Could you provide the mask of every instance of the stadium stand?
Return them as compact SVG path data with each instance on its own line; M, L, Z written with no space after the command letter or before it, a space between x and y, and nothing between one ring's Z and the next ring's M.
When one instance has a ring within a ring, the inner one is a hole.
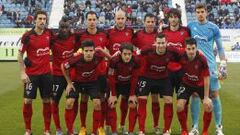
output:
M48 14L49 14L51 10L52 0L0 0L0 28L15 28L13 27L20 28L18 27L24 28L28 28L33 26L33 20L34 12L37 10L42 9L48 12Z
M207 3L208 16L208 20L211 21L216 24L221 28L224 29L231 29L240 28L240 14L239 16L240 2L238 1L224 0L218 1L220 0L185 0L186 5L186 9L188 22L193 21L197 18L196 17L194 13L196 3L202 2Z

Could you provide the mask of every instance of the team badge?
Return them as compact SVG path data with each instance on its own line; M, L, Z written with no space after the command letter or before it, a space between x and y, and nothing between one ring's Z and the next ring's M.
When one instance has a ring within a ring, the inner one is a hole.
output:
M99 39L101 43L103 40L104 39L100 37Z
M193 67L197 70L198 69L198 65L196 65Z
M185 32L180 32L181 37L184 33Z
M130 34L127 32L124 34L127 36Z

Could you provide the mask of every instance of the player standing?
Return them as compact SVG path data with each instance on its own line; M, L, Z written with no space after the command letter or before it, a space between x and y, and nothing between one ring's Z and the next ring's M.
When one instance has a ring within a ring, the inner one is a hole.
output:
M24 84L24 98L23 111L23 115L25 126L25 131L26 129L25 135L32 135L31 126L31 120L33 112L32 109L32 100L36 98L37 94L37 89L39 88L40 93L42 100L43 105L44 129L44 135L50 135L51 110L50 100L52 87L52 80L50 72L51 72L50 67L50 41L52 37L52 32L48 29L46 29L47 17L47 12L39 10L41 11L37 11L34 17L35 23L35 27L30 30L24 34L21 41L22 45L20 49L19 48L18 60L20 67L21 79ZM24 61L23 56L26 51L27 57Z
M210 22L206 19L207 15L207 10L205 5L201 3L199 3L198 5L197 3L195 10L197 18L197 20L198 21L189 23L188 28L190 29L191 33L191 37L195 38L197 42L198 46L198 48L204 55L207 59L210 75L210 97L212 97L213 107L213 111L215 116L216 134L219 135L223 135L222 126L222 110L221 103L219 95L220 84L218 79L225 79L226 76L220 76L220 78L218 78L217 66L216 59L214 55L214 49L213 51L214 41L216 42L216 43L220 59L220 67L219 69L223 68L226 69L226 61L224 50L221 39L221 35L218 26ZM200 102L199 98L195 96L195 97L192 98L191 109L192 115L193 127L192 131L189 132L192 134L198 134L198 124L199 116ZM222 71L218 72L222 75Z

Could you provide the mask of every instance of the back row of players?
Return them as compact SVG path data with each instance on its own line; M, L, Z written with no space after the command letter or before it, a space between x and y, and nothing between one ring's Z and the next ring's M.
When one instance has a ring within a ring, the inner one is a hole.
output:
M50 30L45 28L47 20L47 14L43 11L37 11L35 17L35 27L23 35L18 59L20 64L21 78L24 84L24 97L23 114L26 132L25 135L31 135L32 99L36 99L37 88L39 88L41 97L43 101L44 135L50 135L50 124L52 115L56 128L56 135L61 135L63 134L60 122L58 105L64 89L66 89L65 121L67 129L67 133L70 135L74 134L73 128L74 122L78 112L78 97L81 92L80 111L80 117L81 123L79 135L86 135L86 119L88 107L88 99L91 98L93 102L93 117L92 134L105 135L104 125L110 126L113 134L117 134L117 117L116 108L117 98L121 95L120 109L121 113L120 124L124 134L133 134L136 121L138 118L139 128L139 135L144 135L145 131L145 122L147 114L146 110L147 98L150 92L152 97L152 108L154 132L160 135L159 124L160 109L159 98L160 94L164 100L164 122L163 135L170 135L170 128L173 116L173 94L175 89L177 96L177 113L181 128L181 135L188 135L187 120L188 107L187 102L193 93L195 103L192 104L193 127L189 134L199 134L198 129L199 106L198 102L198 95L202 100L204 105L203 128L203 134L207 135L212 116L212 107L216 116L216 131L218 135L223 135L222 131L221 116L221 105L218 91L220 87L218 79L222 79L227 76L218 76L216 72L216 61L213 52L213 41L216 41L221 61L220 67L225 65L225 57L221 42L221 37L218 27L206 20L206 6L200 3L196 7L196 13L198 18L198 22L190 23L189 28L181 26L181 13L176 9L171 9L168 14L169 23L169 27L155 30L156 18L153 14L147 14L144 18L144 29L134 33L132 29L125 27L126 17L125 12L120 10L116 12L115 17L116 26L106 31L97 29L97 16L95 12L91 11L86 14L87 29L80 33L71 33L69 21L65 19L60 20L58 34L53 34ZM129 126L128 131L125 131L125 120L129 109ZM52 51L52 69L50 63L50 48ZM23 60L23 54L27 52L27 58ZM190 39L190 30L192 38Z

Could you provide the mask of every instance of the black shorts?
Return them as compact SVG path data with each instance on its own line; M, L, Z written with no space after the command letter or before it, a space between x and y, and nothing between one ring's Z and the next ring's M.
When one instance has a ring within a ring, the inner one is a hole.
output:
M66 90L67 83L64 76L53 76L53 84L52 95L52 99L57 103L60 101L62 94L64 90L65 88Z
M169 72L169 77L172 87L172 92L174 92L174 89L176 94L178 89L179 89L181 81L181 79L183 75L183 71L181 70L174 72Z
M158 94L166 96L172 96L173 93L171 91L172 87L171 89L171 84L169 79L168 78L164 79L151 79L143 77L140 77L138 81L138 82L136 90L136 95L139 96L147 96L150 94L148 93L154 94Z
M76 91L71 91L67 97L68 98L77 98L79 97L79 93L88 95L88 97L89 95L91 99L100 99L101 97L101 93L99 88L99 84L97 81L95 82L82 83L78 82L73 82L74 88L75 86Z
M189 100L190 96L195 92L198 94L201 99L204 99L204 87L196 87L190 86L186 84L180 84L180 87L177 94L177 99L184 99Z
M37 93L37 89L39 88L41 98L43 99L44 98L49 98L51 97L52 87L52 76L49 74L44 74L40 75L29 75L30 82L29 83L25 83L24 88L24 98L35 99L36 99Z
M121 95L128 98L130 93L131 84L116 84L116 93L118 98L120 95Z
M104 75L102 75L98 77L98 81L99 85L98 83L100 91L102 93L106 93L107 91L108 86L107 85L107 77Z

